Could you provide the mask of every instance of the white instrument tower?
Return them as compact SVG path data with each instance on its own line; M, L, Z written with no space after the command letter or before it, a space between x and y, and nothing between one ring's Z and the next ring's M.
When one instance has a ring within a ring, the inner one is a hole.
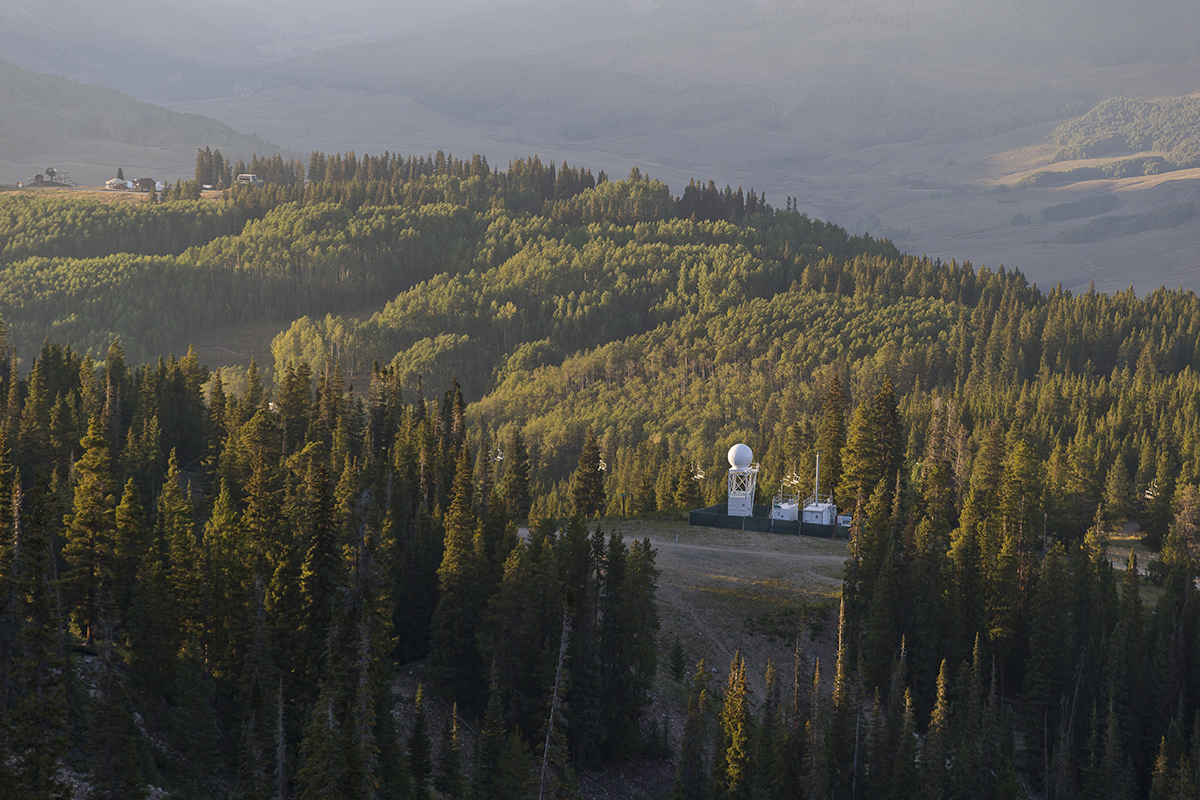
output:
M730 466L728 474L728 516L748 517L753 515L754 499L759 465L753 462L753 454L751 448L745 444L741 443L732 446L729 450L727 456Z

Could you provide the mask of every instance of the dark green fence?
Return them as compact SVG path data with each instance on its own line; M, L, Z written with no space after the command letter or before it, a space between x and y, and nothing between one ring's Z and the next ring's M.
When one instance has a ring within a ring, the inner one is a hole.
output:
M728 504L719 504L689 512L689 524L693 526L760 532L771 532L789 535L801 535L824 538L841 539L848 538L849 529L834 525L821 525L805 523L798 521L772 520L769 515L769 506L755 506L753 515L746 517L728 515Z

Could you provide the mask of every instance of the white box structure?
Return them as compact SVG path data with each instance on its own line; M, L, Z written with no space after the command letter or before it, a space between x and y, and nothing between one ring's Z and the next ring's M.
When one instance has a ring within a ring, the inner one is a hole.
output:
M798 521L798 503L793 499L786 499L774 503L771 512L771 519L783 521L789 521L793 522Z
M812 500L803 508L803 522L807 524L828 526L835 524L837 517L837 506L827 497L824 501L817 499Z

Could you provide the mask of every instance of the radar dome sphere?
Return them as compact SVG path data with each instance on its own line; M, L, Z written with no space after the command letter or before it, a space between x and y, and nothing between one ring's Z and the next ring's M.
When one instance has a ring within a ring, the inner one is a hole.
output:
M729 450L727 456L729 464L736 469L745 469L752 463L753 455L751 448L743 442L732 446Z

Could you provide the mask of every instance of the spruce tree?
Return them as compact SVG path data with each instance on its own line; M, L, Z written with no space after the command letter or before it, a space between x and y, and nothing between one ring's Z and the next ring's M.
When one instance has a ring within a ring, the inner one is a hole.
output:
M36 482L29 493L16 532L18 555L13 566L14 612L17 624L15 647L8 658L9 670L7 692L11 700L2 721L4 738L9 744L8 760L4 766L23 795L31 798L54 797L66 792L59 779L62 759L67 755L69 743L68 677L74 669L60 637L60 614L52 584L53 556L50 538L51 508L48 488L43 477Z
M200 641L205 620L205 577L204 558L197 535L190 499L190 492L186 492L174 450L168 460L168 473L157 502L155 539L165 545L179 636L181 640Z
M126 482L120 501L114 512L115 529L113 534L112 557L113 593L116 606L116 619L122 621L127 620L132 603L132 591L135 581L137 569L146 544L146 525L137 487L133 479L129 478Z
M245 553L240 522L227 482L222 480L219 492L203 531L202 544L207 564L207 573L209 660L213 674L223 678L233 676L243 669L243 655L252 624L250 612L251 598L251 577L244 561Z
M308 455L304 476L303 502L300 509L301 547L306 549L299 576L300 630L296 633L303 638L303 673L313 686L317 684L324 653L328 646L327 635L333 620L335 599L344 583L341 547L339 533L335 526L332 485L326 470L323 455L315 444L305 451Z
M1110 468L1105 481L1104 499L1105 507L1105 516L1116 526L1121 526L1130 515L1132 500L1132 491L1123 460L1119 455Z
M110 649L104 660L98 695L92 710L87 740L90 757L92 791L90 796L107 800L119 800L145 797L146 784L141 773L137 748L139 735L127 706L126 691L116 663L111 657Z
M454 485L454 497L445 519L445 536L444 555L438 574L440 592L431 627L431 661L437 683L453 698L469 706L477 700L483 671L476 641L486 598L482 595L486 570L482 554L475 545L477 523L472 502L472 468L468 449L464 446L460 451Z
M873 491L882 476L881 435L877 419L870 404L863 401L854 411L849 426L846 444L841 454L842 472L836 491L839 506L851 508L856 516L860 513L857 498L860 494L866 499L870 498Z
M493 662L490 673L488 699L485 713L477 740L477 747L470 794L473 800L482 800L493 796L493 791L506 739L504 716L496 667Z
M686 673L686 659L680 639L676 635L669 657L668 670L674 680L678 681L682 681Z
M39 358L34 364L27 383L27 393L21 408L19 430L18 464L23 464L22 476L26 481L38 474L49 474L51 462L49 431L50 425L50 401L46 384L45 359ZM14 406L10 398L10 414L15 413Z
M752 725L744 659L736 653L731 664L721 715L721 737L719 746L714 757L714 768L712 786L713 797L719 800L732 800L751 797L751 741Z
M886 496L885 507L891 507L893 488L898 475L903 479L904 438L895 394L889 377L885 381L870 403L860 403L853 414L841 458L842 476L836 492L842 504L851 506L860 489L865 497L869 497L880 482L885 488Z
M672 800L706 800L709 793L709 771L706 765L708 730L708 675L703 659L697 663L688 699L674 783L671 795Z
M418 686L415 702L413 720L407 746L413 784L418 798L427 797L429 782L432 774L431 747L425 704L424 687Z
M950 693L948 667L946 662L943 658L938 675L936 700L931 716L924 746L921 753L921 764L926 795L930 797L942 797L949 788L949 776L946 769L955 742L950 739L951 725Z
M443 797L453 800L460 800L465 797L462 757L462 736L459 728L457 704L453 704L450 713L446 715L439 749L435 767L433 785Z
M783 762L786 745L781 706L781 694L774 665L769 659L764 680L764 698L761 717L753 738L750 777L753 795L757 797L770 798L782 795L782 782L786 774L786 767Z
M390 687L386 687L379 695L378 706L379 710L376 739L378 743L380 768L379 773L379 796L381 800L409 800L414 792L406 754L401 745L396 725L393 697Z
M296 800L321 800L346 796L346 765L341 724L341 711L337 699L340 690L333 681L325 682L314 706L301 743L299 767L296 774Z
M888 506L892 505L894 498L893 493L896 487L902 488L906 478L904 464L906 438L893 385L890 377L885 376L883 383L873 400L871 412L875 419L880 438L880 459L879 476L887 488L888 494Z
M129 618L130 663L135 675L153 691L163 692L172 682L181 640L181 625L177 615L174 590L168 560L166 543L157 537L141 556L136 575Z
M606 501L604 482L605 475L602 469L599 444L592 428L589 424L576 470L572 476L572 497L574 513L585 518L591 517L604 512Z
M87 643L92 645L102 617L113 623L113 538L115 527L113 488L109 457L109 448L99 416L92 418L87 436L80 442L85 452L75 465L73 513L66 519L66 540L62 551L68 567L63 581L66 600L74 612ZM109 607L103 610L102 602Z
M918 763L917 738L913 697L910 689L905 689L903 700L903 712L898 739L891 768L891 779L888 796L889 800L902 800L919 796L921 789L921 777Z
M1051 779L1051 757L1056 748L1055 740L1061 727L1063 706L1061 699L1070 692L1072 669L1068 578L1062 545L1057 543L1046 556L1033 602L1029 640L1030 651L1024 683L1025 739L1030 755L1030 772L1036 785L1046 787Z
M529 472L528 455L523 436L519 428L514 426L507 442L504 463L504 475L502 481L502 492L511 516L517 519L524 519L528 517L531 500L529 485Z

